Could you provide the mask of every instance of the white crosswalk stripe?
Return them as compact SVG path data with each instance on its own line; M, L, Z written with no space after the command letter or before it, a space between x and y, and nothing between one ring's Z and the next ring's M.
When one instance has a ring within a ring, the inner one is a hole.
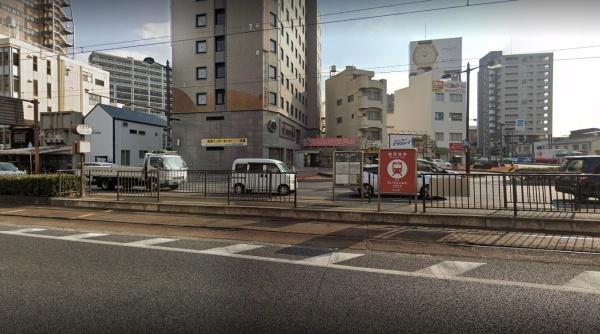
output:
M11 231L7 231L4 233L11 234L21 234L39 232L44 231L47 229L37 228L27 228L25 229L15 230Z
M325 265L332 264L349 260L359 257L364 256L364 254L351 253L337 252L331 252L333 253L328 253L308 258L298 262L306 262L321 265Z
M564 285L570 287L586 289L591 290L596 290L600 291L600 272L592 271L587 271L578 275Z
M224 247L219 247L206 250L203 250L202 253L207 254L217 254L215 255L224 254L233 254L260 248L263 248L264 246L248 244L234 244L236 245L232 245Z
M154 239L149 239L132 242L127 243L127 244L132 245L149 246L161 244L170 242L175 241L179 240L178 239L160 238L152 238Z
M417 271L417 273L431 275L438 277L451 276L458 276L463 274L468 271L469 271L486 264L484 263L473 262L451 261L445 261L434 265Z
M82 234L71 235L63 237L65 239L74 239L72 240L79 239L83 239L105 236L109 234L99 233L84 233Z

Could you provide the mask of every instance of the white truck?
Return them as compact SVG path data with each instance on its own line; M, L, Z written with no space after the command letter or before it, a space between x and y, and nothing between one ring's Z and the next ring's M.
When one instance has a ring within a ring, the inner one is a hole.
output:
M144 160L143 167L123 166L112 164L95 164L84 165L84 174L91 177L92 184L97 186L104 190L114 190L116 186L129 187L137 187L141 186L150 187L155 187L159 185L162 188L178 189L179 185L187 180L187 166L184 160L180 156L173 152L165 153L146 153Z

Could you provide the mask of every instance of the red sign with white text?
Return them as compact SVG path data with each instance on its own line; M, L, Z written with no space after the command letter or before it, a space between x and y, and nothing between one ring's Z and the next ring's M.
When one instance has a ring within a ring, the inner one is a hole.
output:
M417 154L416 149L382 149L379 154L379 166L380 171L379 184L380 193L395 193L412 194L416 193L417 159Z

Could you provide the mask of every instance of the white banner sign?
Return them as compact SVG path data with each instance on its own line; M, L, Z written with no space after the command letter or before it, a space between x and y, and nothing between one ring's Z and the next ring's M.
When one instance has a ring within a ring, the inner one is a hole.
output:
M407 134L389 134L389 148L398 149L408 149L417 147L417 139L421 135Z

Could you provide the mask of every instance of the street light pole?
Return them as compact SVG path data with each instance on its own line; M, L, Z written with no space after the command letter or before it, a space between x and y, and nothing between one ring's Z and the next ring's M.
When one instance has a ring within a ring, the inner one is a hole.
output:
M172 145L171 141L172 137L171 120L171 87L170 72L171 72L169 60L167 60L165 70L166 68L167 91L166 113L167 121L167 130L166 147L167 151L172 149Z

